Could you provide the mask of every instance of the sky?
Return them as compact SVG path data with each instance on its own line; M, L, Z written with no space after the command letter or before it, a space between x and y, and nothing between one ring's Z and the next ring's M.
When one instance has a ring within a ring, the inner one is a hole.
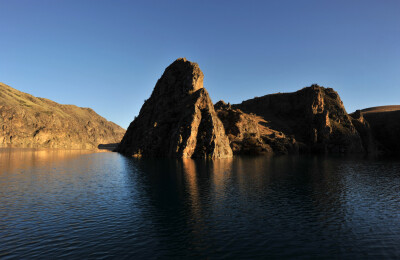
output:
M204 84L214 103L221 99L227 102L236 103L257 96L280 92L292 92L315 83L338 91L348 112L363 108L382 105L400 104L400 1L396 0L329 0L224 1L220 0L204 1L189 1L68 0L0 0L0 81L18 90L61 103L93 108L100 115L126 128L138 113L145 99L149 97L156 83L167 66L180 56L192 61L197 62L205 75Z

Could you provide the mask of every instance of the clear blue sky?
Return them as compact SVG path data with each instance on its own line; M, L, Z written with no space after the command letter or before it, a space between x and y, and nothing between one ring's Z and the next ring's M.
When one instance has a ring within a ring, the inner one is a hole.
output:
M144 100L148 98L157 80L169 64L178 57L185 57L192 61L198 62L205 75L205 85L215 103L220 99L233 103L270 93L294 91L314 83L333 88L339 92L348 112L361 108L389 104L400 104L400 1L396 0L333 0L221 1L179 1L67 0L0 0L0 81L22 91L41 97L45 97L60 103L90 107L106 118L126 128L140 109Z

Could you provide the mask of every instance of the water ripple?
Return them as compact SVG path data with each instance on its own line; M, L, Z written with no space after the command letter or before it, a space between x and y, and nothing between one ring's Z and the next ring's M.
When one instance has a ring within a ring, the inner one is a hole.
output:
M189 258L261 258L269 257L290 258L400 258L400 162L393 160L379 161L350 158L306 157L244 157L217 161L173 160L160 159L156 160L126 158L114 153L77 154L22 152L4 155L5 151L0 151L0 258L48 258L89 259L116 258L120 259Z

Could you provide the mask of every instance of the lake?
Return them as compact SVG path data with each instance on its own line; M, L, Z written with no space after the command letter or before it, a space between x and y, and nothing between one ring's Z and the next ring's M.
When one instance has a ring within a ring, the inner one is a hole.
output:
M382 160L348 157L306 156L257 157L241 157L212 161L208 160L138 159L125 157L115 153L92 153L84 151L37 150L32 149L0 149L0 258L113 258L117 259L190 258L309 258L400 258L400 161L391 159Z

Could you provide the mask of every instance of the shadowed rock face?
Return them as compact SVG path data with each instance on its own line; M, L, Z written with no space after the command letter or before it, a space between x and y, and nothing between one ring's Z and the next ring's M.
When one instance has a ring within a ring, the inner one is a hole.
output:
M368 124L371 130L371 134L378 144L378 151L386 153L393 153L397 154L400 153L400 106L384 106L382 107L377 107L365 109L358 112L364 117Z
M382 148L376 140L373 135L372 130L370 125L364 117L362 112L360 111L362 110L357 110L357 111L351 114L350 114L352 122L360 136L362 141L363 146L365 150L368 154L377 154Z
M203 74L197 64L181 58L171 64L158 81L150 97L142 107L139 114L130 125L126 133L116 151L129 156L191 158L195 157L224 158L232 157L232 151L222 123L217 116L208 93L203 87Z
M72 105L62 105L47 99L35 97L26 93L21 92L4 84L0 83L0 146L47 148L82 149L96 149L99 144L119 142L126 131L114 123L108 121L97 114L91 108L83 108Z
M294 138L285 136L283 133L269 128L265 126L265 121L262 117L252 114L245 113L239 109L235 109L230 105L222 101L220 101L215 104L215 108L218 116L221 120L225 128L226 133L230 141L231 147L235 154L248 154L252 155L269 154L281 154L298 153L298 147Z
M265 121L265 126L276 131L281 132L286 136L294 136L302 152L337 153L356 153L364 151L360 136L351 121L351 119L347 113L339 96L333 89L321 87L317 85L313 85L293 93L283 93L268 95L245 101L237 105L232 105L233 108L241 110L246 113L253 113L258 116L262 117Z

